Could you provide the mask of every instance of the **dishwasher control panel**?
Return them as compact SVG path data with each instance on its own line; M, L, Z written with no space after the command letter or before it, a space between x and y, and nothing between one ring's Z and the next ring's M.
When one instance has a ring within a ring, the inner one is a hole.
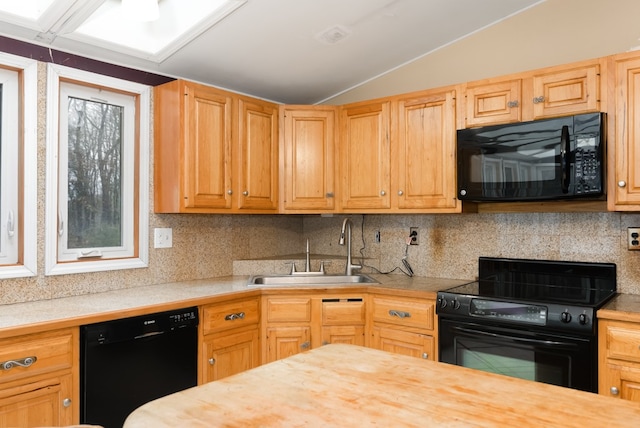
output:
M168 316L171 329L180 328L192 325L195 323L197 326L198 318L198 313L197 308L189 308L182 311L172 313Z

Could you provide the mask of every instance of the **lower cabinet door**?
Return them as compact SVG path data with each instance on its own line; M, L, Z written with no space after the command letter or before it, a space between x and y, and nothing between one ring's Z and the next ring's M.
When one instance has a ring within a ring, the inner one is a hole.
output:
M400 329L374 325L372 332L372 338L371 347L389 352L431 360L435 359L435 351L434 338L429 335L401 330Z
M624 399L640 403L640 369L634 367L620 366L609 364L601 370L606 371L600 375L604 382L601 382L599 392L601 394Z
M339 343L344 344L348 344L364 346L364 326L323 326L322 331L322 345Z
M74 408L72 401L72 375L68 374L23 384L0 390L0 426L5 427L59 426L64 425L70 425L74 423Z
M203 349L204 353L203 366L204 382L208 382L216 380L251 369L258 366L260 362L259 329L247 330L249 331L233 332L227 333L223 335L217 334L212 334L210 338L205 337Z
M285 358L303 351L310 349L311 339L310 326L281 326L273 327L267 327L267 360L265 363L274 361Z

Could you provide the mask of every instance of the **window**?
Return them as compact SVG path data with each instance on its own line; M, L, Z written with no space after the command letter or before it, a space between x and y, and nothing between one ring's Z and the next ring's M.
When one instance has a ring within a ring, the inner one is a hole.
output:
M36 252L37 202L37 102L37 65L35 61L0 53L0 278L10 278L32 276L36 275L37 256Z
M47 210L46 275L144 267L148 265L148 193L149 87L144 85L50 64L48 76L48 123Z

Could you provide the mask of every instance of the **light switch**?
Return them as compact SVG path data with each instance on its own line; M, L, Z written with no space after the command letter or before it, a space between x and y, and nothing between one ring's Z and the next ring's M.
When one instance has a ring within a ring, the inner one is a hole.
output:
M172 228L154 228L154 248L172 248Z

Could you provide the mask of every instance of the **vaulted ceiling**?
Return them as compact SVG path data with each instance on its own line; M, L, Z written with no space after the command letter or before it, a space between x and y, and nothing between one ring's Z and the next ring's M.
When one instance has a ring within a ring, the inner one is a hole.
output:
M126 14L120 0L20 0L0 5L0 35L95 59L172 77L180 77L287 104L314 104L337 95L540 3L545 0L158 0L159 17L148 23Z

